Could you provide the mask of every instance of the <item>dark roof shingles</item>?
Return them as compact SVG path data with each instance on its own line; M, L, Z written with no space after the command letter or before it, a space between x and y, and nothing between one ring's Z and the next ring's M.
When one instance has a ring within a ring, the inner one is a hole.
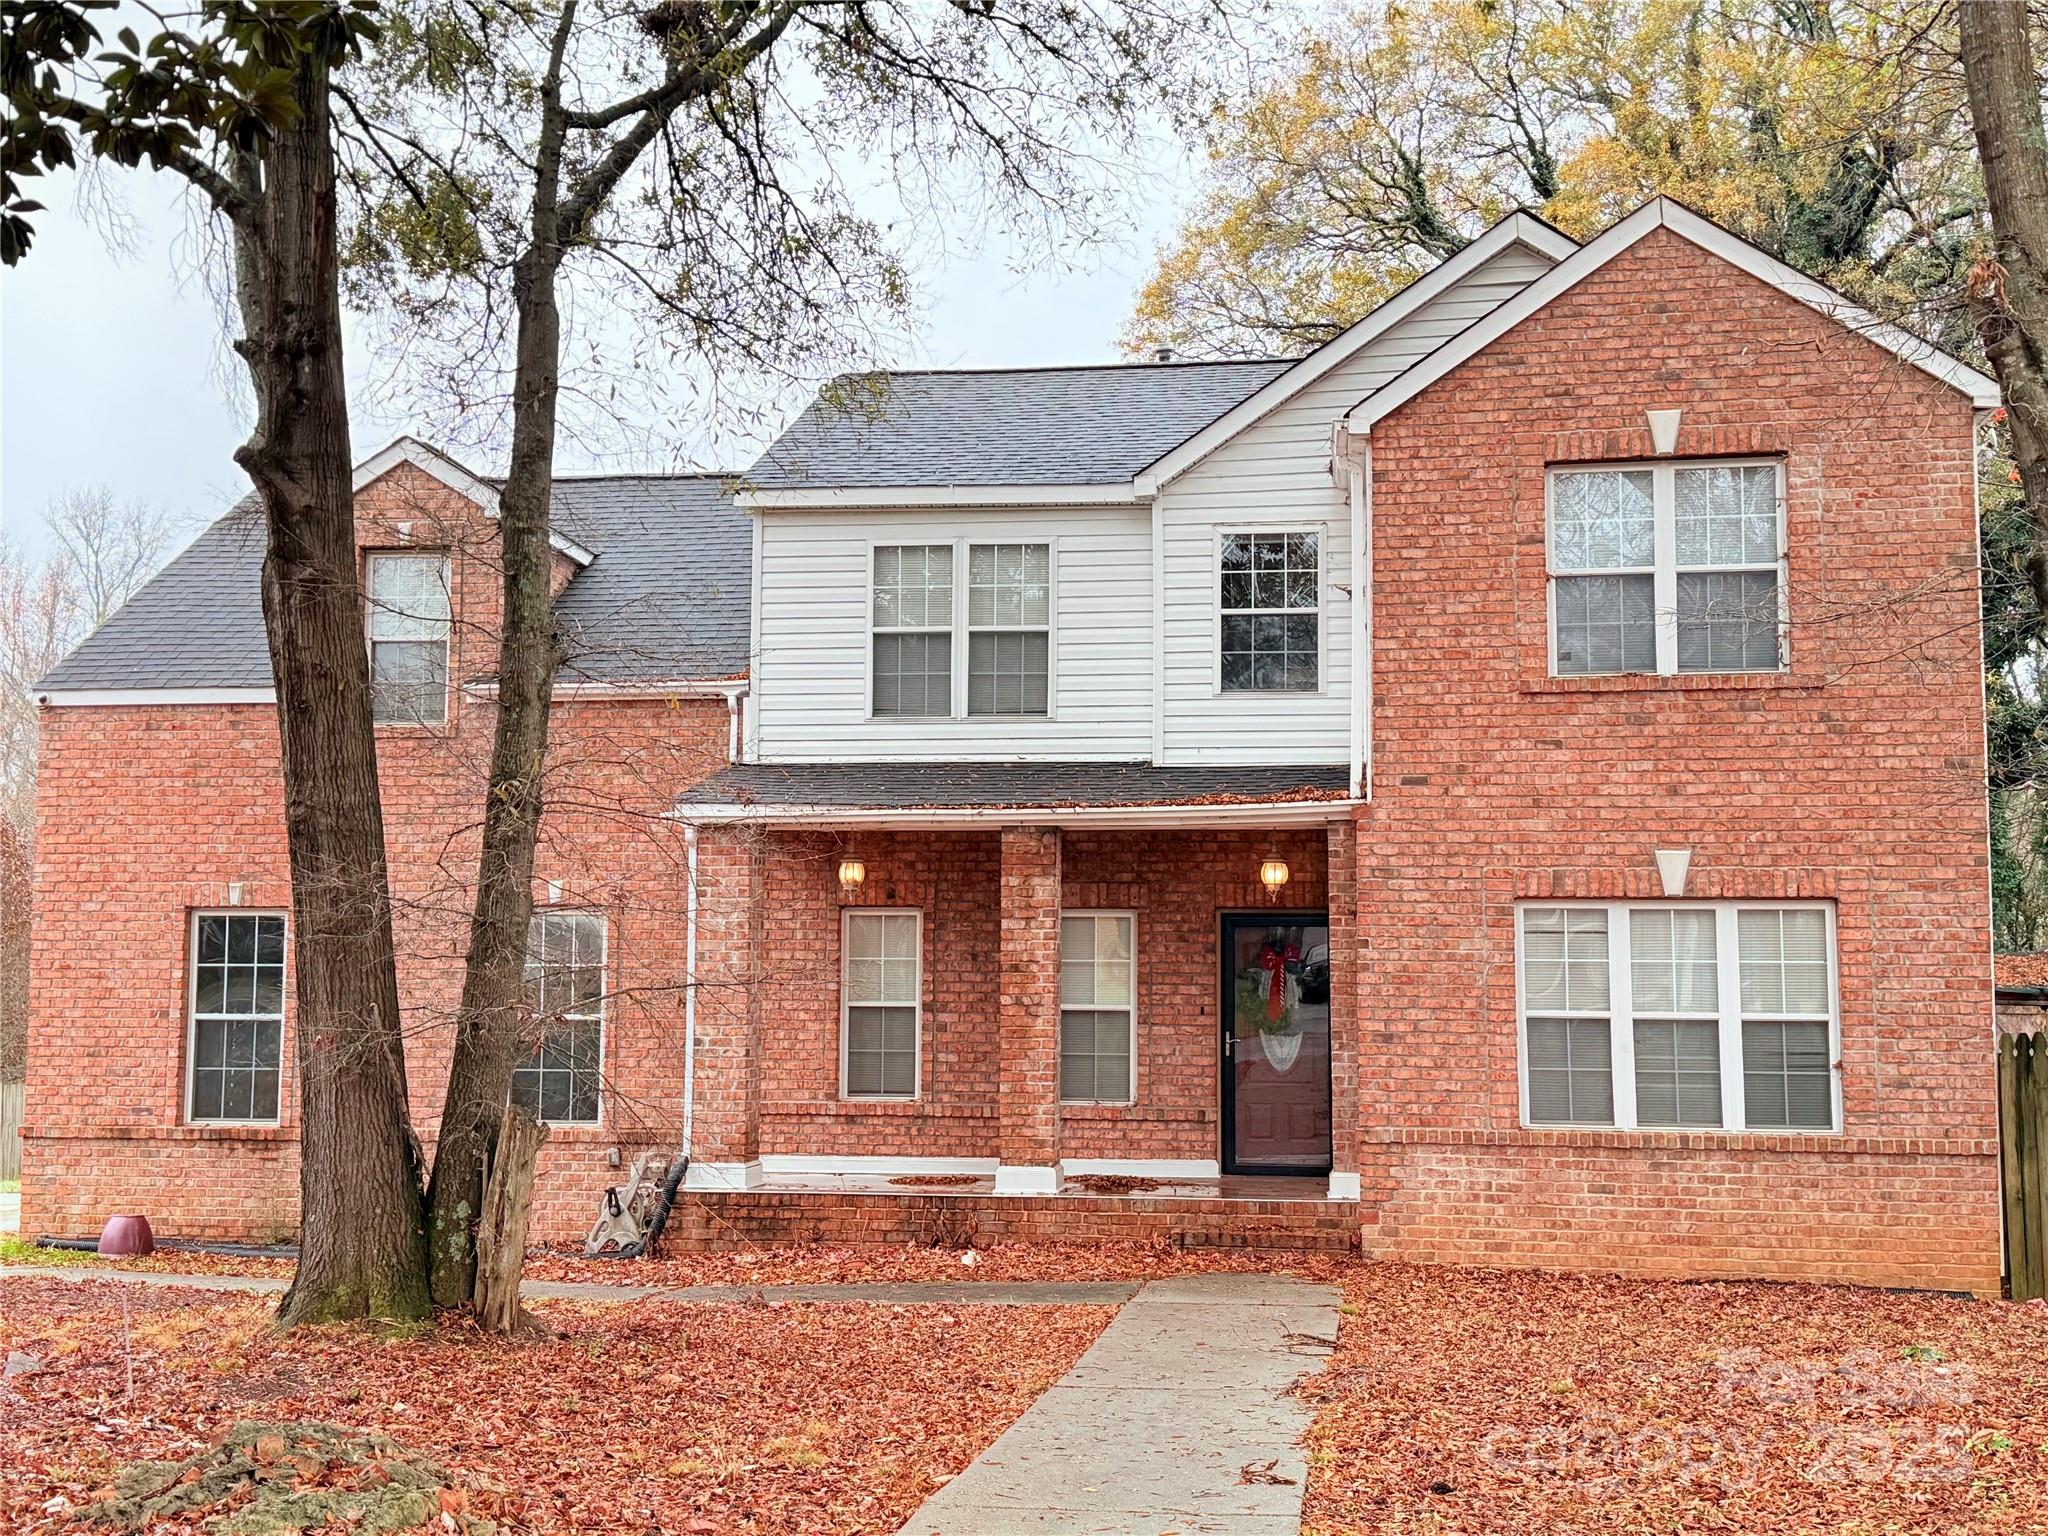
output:
M1060 762L1039 763L896 762L890 763L793 765L745 764L732 766L682 793L678 805L818 806L851 809L912 807L928 809L1121 805L1257 803L1343 798L1348 788L1348 770L1341 766L1154 766L1136 763Z
M1289 359L952 372L908 372L845 376L823 390L746 474L747 487L769 489L1096 484L1126 482L1293 365Z

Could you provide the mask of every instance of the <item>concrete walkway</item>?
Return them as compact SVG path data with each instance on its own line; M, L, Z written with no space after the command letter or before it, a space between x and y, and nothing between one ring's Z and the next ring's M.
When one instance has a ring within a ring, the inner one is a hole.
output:
M873 1302L893 1304L998 1305L1120 1305L1139 1293L1137 1282L1030 1282L798 1283L755 1286L665 1286L529 1280L522 1282L521 1295L533 1299L627 1302L651 1298L677 1302L730 1303L761 1299L778 1302ZM251 1294L281 1294L290 1284L286 1278L176 1273L95 1266L0 1265L0 1278L38 1277L72 1281L105 1280Z
M19 1232L21 1205L21 1194L17 1191L12 1193L0 1193L0 1232L9 1233Z
M1338 1325L1337 1288L1274 1275L1185 1276L1151 1282L1125 1306L1079 1362L969 1467L939 1491L902 1527L899 1536L1293 1536L1299 1532L1306 1471L1301 1439L1311 1414L1285 1390L1333 1349Z

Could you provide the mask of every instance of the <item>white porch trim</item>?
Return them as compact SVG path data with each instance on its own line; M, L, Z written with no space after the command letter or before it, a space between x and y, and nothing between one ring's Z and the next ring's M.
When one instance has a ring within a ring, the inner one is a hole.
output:
M675 819L696 824L784 824L935 829L1026 824L1083 825L1093 827L1161 829L1248 826L1266 827L1324 825L1345 821L1360 801L1341 799L1214 804L1193 803L1148 805L920 807L854 807L823 805L685 804L667 813Z
M1357 1172L1332 1171L1329 1176L1328 1198L1334 1201L1358 1201L1362 1199L1361 1175Z
M1062 1160L1061 1170L1067 1178L1101 1176L1147 1178L1171 1182L1220 1180L1220 1162L1216 1159L1070 1159Z
M991 1177L998 1172L997 1158L982 1158L925 1156L763 1154L757 1162L762 1173L769 1178L843 1178L847 1177L888 1178L912 1176L960 1176Z
M1062 1176L1058 1166L1003 1165L996 1167L994 1178L994 1193L1000 1195L1035 1196L1053 1195L1059 1192Z
M691 1162L685 1176L684 1189L695 1192L729 1192L756 1189L762 1186L763 1176L761 1161L756 1160L736 1163Z

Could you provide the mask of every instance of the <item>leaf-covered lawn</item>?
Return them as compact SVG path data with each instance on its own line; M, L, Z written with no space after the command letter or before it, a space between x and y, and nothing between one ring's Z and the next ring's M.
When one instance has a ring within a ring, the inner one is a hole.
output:
M0 1386L0 1529L27 1532L68 1526L64 1506L88 1503L126 1462L181 1459L243 1420L324 1420L377 1431L438 1462L518 1531L892 1533L933 1488L960 1470L1075 1361L1112 1315L1108 1308L833 1305L545 1305L540 1311L562 1338L509 1344L453 1323L406 1338L332 1327L281 1334L269 1328L270 1300L162 1287L129 1288L129 1347L125 1352L119 1283L0 1279L0 1349L35 1356L44 1367Z
M2048 1532L2048 1308L1807 1285L1634 1282L1612 1278L1363 1265L1347 1273L1338 1352L1298 1390L1314 1406L1306 1530L1317 1535L1423 1536L1742 1533L1746 1536L2000 1536Z

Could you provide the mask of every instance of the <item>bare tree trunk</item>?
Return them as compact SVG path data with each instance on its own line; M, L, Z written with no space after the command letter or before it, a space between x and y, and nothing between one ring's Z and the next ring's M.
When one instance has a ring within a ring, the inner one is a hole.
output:
M1957 8L1964 73L1994 234L1995 261L1980 263L1970 276L1970 296L1974 320L2005 397L2013 449L2034 531L2029 570L2038 605L2048 613L2048 140L2044 135L2040 89L2033 71L2025 0L1961 0Z
M278 130L240 174L252 196L236 220L237 285L246 335L236 346L247 364L258 404L255 430L236 456L257 487L269 524L262 593L277 696L293 906L302 1194L301 1259L280 1315L288 1324L348 1317L420 1317L429 1312L417 1143L409 1121L379 789L354 535L351 452L336 268L336 199L327 65L305 57L294 82L300 119Z
M543 807L544 767L554 674L559 660L552 614L550 512L560 341L556 278L560 262L560 171L566 125L561 104L561 60L574 23L575 4L564 5L543 86L531 240L515 271L514 296L518 314L511 459L499 503L504 592L496 723L469 946L455 1047L428 1196L432 1294L440 1305L459 1305L478 1288L474 1226L514 1068L526 1036L524 982L535 848Z
M519 1297L537 1159L548 1130L522 1110L505 1105L484 1187L476 1237L476 1269L473 1299L477 1319L485 1329L512 1334L528 1321L520 1306Z

